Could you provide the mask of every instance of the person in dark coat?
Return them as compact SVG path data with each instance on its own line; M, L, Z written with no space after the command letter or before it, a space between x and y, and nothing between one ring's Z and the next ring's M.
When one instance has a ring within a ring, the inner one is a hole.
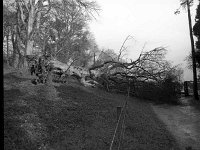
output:
M35 74L35 66L33 64L30 69L31 73L31 75Z

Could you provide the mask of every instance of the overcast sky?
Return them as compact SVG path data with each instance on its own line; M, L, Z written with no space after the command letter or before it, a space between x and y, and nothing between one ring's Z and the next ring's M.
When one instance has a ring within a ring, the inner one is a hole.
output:
M99 48L107 48L112 49L118 52L126 36L130 35L134 37L134 39L128 41L125 46L128 46L126 58L136 59L139 55L144 44L146 41L145 51L151 50L156 47L163 46L167 47L168 50L167 59L173 62L174 65L181 64L184 71L184 80L192 80L192 71L188 70L186 66L186 62L184 60L191 50L190 43L189 30L186 10L182 9L179 15L174 14L175 10L180 6L179 0L114 0L96 0L102 9L99 14L96 21L94 19L90 24L90 28L96 39ZM194 0L194 4L191 9L192 17L194 26L194 21L198 0Z

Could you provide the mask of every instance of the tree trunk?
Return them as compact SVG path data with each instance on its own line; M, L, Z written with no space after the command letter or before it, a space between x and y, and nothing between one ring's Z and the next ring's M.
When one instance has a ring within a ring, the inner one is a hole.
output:
M25 57L27 55L31 55L33 51L33 44L34 42L32 38L33 33L33 29L35 16L35 12L34 3L33 5L32 1L30 1L30 6L28 18L27 34L27 39L25 49L25 55L24 53Z
M32 55L33 47L34 41L28 40L27 40L25 53L25 57L27 55Z
M18 46L17 39L18 41L16 33L13 31L15 30L13 26L12 28L11 33L11 38L13 50L12 59L12 63L11 61L12 66L16 68L16 64L17 54L16 56L18 49L17 51Z
M15 48L13 48L13 52L11 66L15 68L16 68L17 54L16 56L17 53ZM15 47L14 45L13 47Z
M7 48L7 63L9 66L9 34L6 35Z
M93 62L94 60L93 65L95 66L96 59L95 61L96 54L94 52L94 58Z
M17 67L20 68L24 67L23 66L23 58L21 54L19 54L19 58Z
M187 0L187 4L188 16L189 25L190 37L191 41L192 55L193 72L193 90L194 98L197 100L199 100L198 94L197 79L196 65L195 54L194 41L192 31L192 27L191 16L190 11L189 0Z

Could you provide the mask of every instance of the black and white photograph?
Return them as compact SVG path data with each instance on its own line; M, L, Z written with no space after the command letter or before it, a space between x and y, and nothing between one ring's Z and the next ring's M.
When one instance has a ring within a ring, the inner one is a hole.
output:
M200 150L200 0L64 0L3 0L3 86L4 150Z

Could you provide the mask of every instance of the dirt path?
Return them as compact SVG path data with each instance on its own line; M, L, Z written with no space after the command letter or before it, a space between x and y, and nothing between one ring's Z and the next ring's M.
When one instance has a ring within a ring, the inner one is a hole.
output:
M188 104L185 105L174 106L166 105L152 105L152 107L155 112L159 117L167 126L169 130L174 136L179 143L179 144L183 150L186 147L192 147L192 148L197 150L200 149L200 110L195 107L195 106ZM187 100L191 100L191 97L190 99Z

